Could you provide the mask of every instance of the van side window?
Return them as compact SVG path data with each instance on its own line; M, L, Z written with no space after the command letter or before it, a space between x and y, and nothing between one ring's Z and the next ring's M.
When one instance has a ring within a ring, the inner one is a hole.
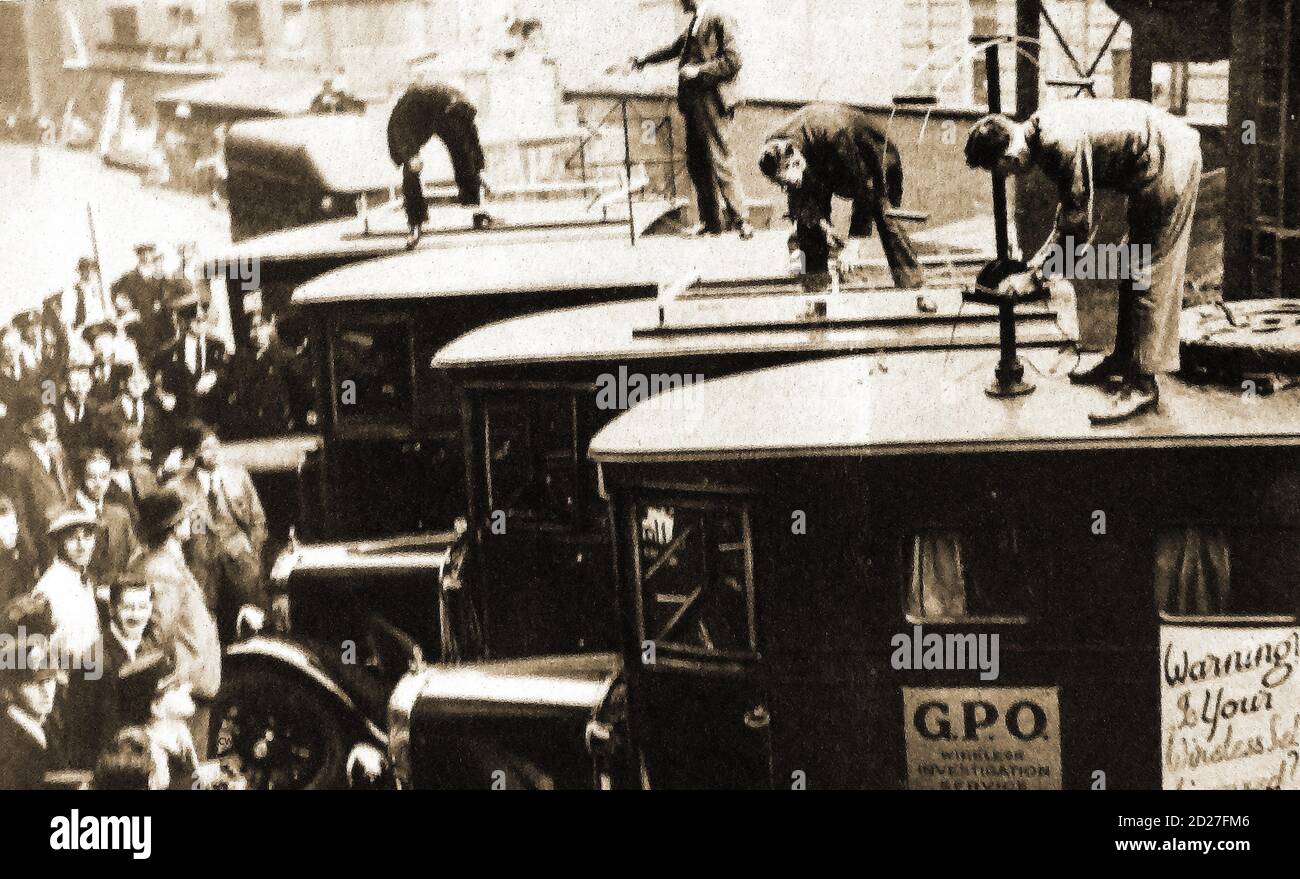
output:
M509 517L534 522L571 523L576 513L578 482L572 395L540 394L535 396L490 400L485 403L485 465L490 510L504 510Z
M1017 530L1012 527L977 533L974 529L928 529L914 533L903 549L906 556L905 611L910 620L933 622L954 621L1025 622L1030 609L1030 594L1019 563L1021 548Z
M643 637L660 645L668 644L710 653L746 653L755 650L753 620L748 519L742 508L683 502L638 504L635 509L635 557L644 622Z
M333 324L330 341L331 346L334 407L338 423L350 425L410 427L412 404L412 357L410 328L405 321L338 320Z
M1165 618L1229 617L1294 618L1296 614L1296 576L1300 569L1300 530L1284 528L1246 527L1237 528L1214 525L1190 525L1160 529L1156 536L1154 571L1156 606Z

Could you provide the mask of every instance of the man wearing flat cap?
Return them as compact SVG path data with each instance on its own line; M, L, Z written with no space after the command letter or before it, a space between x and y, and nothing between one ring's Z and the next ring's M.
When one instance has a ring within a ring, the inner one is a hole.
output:
M138 264L120 277L112 286L112 299L116 312L121 313L129 310L137 312L145 321L162 311L166 281L161 276L157 246L151 242L141 242L134 247Z
M0 790L33 790L41 788L51 760L45 725L54 707L58 677L57 664L50 655L48 639L54 627L48 603L40 596L28 594L12 600L0 608L0 632L23 646L22 662L0 664Z
M92 354L91 371L94 387L92 393L97 404L105 402L109 394L109 383L111 370L116 358L118 349L118 330L116 324L110 321L97 321L87 324L82 330L80 336Z
M236 349L221 383L214 393L221 416L220 423L225 437L236 440L274 436L287 433L293 428L292 405L292 383L295 377L291 354L278 339L274 316L266 316L259 308L247 311L249 330L249 344Z
M0 492L8 496L16 508L23 531L20 539L29 558L36 558L43 568L54 559L46 537L51 520L51 511L71 502L74 488L67 458L57 437L57 420L52 406L46 404L39 392L29 392L15 402L10 414L19 428L20 440L0 460Z

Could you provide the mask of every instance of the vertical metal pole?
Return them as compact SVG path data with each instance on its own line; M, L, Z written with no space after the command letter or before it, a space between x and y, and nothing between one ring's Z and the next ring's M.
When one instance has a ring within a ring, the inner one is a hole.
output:
M629 232L632 246L636 246L636 235L631 188L631 176L632 166L630 146L630 136L628 106L628 101L625 97L620 100L621 105L625 152L625 173L626 191L628 206Z
M993 202L998 259L1003 260L1009 258L1009 246L1007 222L1006 183L1004 175L994 169L992 174L993 186ZM1001 101L999 52L997 43L992 43L985 48L988 100L989 113L1001 113Z
M1039 102L1039 72L1038 61L1040 53L1039 39L1041 34L1041 21L1038 0L1016 0L1016 34L1018 38L1026 38L1016 44L1015 62L1016 66L1016 117L1022 121L1037 111Z
M675 151L675 142L674 127L671 115L666 115L663 120L668 132L668 155L669 189L671 199L675 202L678 196L676 178L677 171Z

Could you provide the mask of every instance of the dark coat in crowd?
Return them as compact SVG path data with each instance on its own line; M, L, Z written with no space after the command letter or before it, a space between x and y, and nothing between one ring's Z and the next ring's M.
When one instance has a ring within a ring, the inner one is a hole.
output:
M148 466L142 465L128 469L127 474L129 488L123 486L115 480L110 484L105 497L105 504L113 504L123 508L128 513L133 527L137 527L139 523L138 503L141 497L156 492L159 488L157 477Z
M125 395L112 397L97 409L95 419L95 434L101 437L110 437L124 428L131 427L138 429L145 448L153 452L161 448L169 438L171 416L148 394L138 402Z
M162 390L176 397L176 406L173 415L179 419L194 417L207 418L210 414L207 410L207 398L199 393L197 386L205 372L215 372L218 385L226 368L228 359L225 343L218 337L208 334L204 345L203 364L196 361L192 366L189 358L187 337L174 338L160 348L150 363L151 373L161 375Z
M0 705L0 790L33 790L41 788L50 762L50 755L45 744L36 740L31 733L11 717L6 706Z
M22 529L20 538L29 557L38 559L42 567L47 566L53 557L46 535L52 511L68 503L75 492L67 459L61 448L51 454L53 473L47 470L35 451L26 442L13 446L0 460L0 492L8 496L15 506Z
M68 765L80 769L91 768L100 753L124 725L119 688L119 672L131 659L122 643L111 630L109 621L105 618L101 621L104 634L101 675L93 681L80 674L70 675L68 698L70 728L77 731L68 745ZM159 647L147 628L138 653Z
M60 442L70 455L74 456L95 439L96 404L90 399L79 403L71 397L65 396L60 399L55 411Z
M31 591L39 576L38 566L34 558L25 551L21 543L12 551L0 550L0 606L18 596Z
M291 396L293 369L289 353L281 343L273 340L267 350L259 355L250 348L237 351L231 360L221 388L216 392L221 408L222 437L231 441L280 435L294 429Z
M86 571L86 581L96 585L110 585L117 576L127 571L138 544L129 512L123 506L105 501L97 515L96 544Z

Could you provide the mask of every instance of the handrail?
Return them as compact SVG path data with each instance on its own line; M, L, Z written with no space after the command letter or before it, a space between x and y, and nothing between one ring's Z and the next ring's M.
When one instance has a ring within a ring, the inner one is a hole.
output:
M664 159L639 159L633 163L629 127L629 96L622 96L613 104L594 126L590 126L573 151L564 161L563 166L566 171L580 170L582 182L588 183L587 168L618 167L622 169L621 184L613 193L598 192L592 202L593 206L616 195L620 200L626 196L631 241L634 246L636 242L635 220L633 214L633 196L646 190L650 183L646 166L669 166L668 183L671 198L676 202L677 192L677 162L671 117L667 115L653 120L657 140L658 132L667 126L668 138L668 157ZM587 148L616 118L620 120L623 131L623 161L615 162L588 163L586 159ZM642 170L642 177L633 178L633 168Z

